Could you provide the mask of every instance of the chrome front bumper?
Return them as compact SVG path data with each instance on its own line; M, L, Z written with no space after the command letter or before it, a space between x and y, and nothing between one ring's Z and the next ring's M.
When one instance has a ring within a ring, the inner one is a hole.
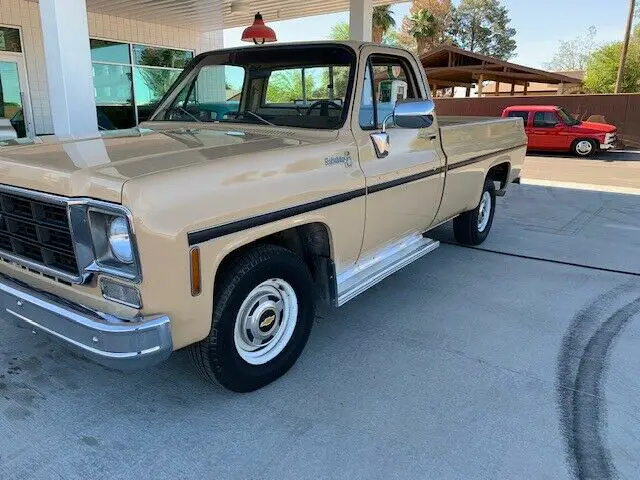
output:
M0 317L46 333L58 340L77 352L103 365L122 370L131 370L147 367L167 359L173 350L170 329L170 318L163 315L139 318L128 320L93 311L55 296L36 290L22 283L0 274Z
M605 144L600 144L600 149L603 150L608 150L616 148L616 143L607 143Z

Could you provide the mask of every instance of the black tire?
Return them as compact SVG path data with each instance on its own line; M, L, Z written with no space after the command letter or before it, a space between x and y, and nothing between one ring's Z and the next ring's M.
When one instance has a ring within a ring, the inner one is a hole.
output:
M591 139L578 139L573 142L571 148L571 152L576 156L585 158L594 155L599 149L599 144ZM587 152L579 149L578 148L581 142L587 142L591 145L591 149Z
M478 206L473 210L461 214L453 220L454 235L457 242L467 245L479 245L485 241L492 226L496 204L496 196L495 183L488 177L485 181L483 191ZM490 209L488 221L482 230L479 227L479 219L480 209L485 192L488 192L491 200L490 205Z
M315 308L314 288L310 272L305 264L296 254L282 247L271 245L259 245L235 259L222 275L217 284L214 300L212 326L209 336L200 342L189 347L190 356L195 364L197 369L207 380L217 382L226 388L238 392L248 392L263 387L283 375L293 366L307 342L313 323ZM282 279L292 287L297 298L298 314L293 334L284 348L276 357L261 365L251 364L241 357L235 344L234 333L236 318L244 300L259 284L273 278Z

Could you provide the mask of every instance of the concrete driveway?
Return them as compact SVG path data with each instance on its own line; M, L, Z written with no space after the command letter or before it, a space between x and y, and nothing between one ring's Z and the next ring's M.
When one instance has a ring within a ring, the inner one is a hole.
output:
M0 326L0 473L2 479L340 479L488 479L629 478L640 478L640 196L585 192L520 185L499 201L493 232L481 250L447 244L339 309L320 312L308 346L296 366L281 380L257 392L240 396L200 382L182 351L157 368L132 374L112 372L75 356L40 335L5 325ZM448 225L434 233L442 241L451 238Z

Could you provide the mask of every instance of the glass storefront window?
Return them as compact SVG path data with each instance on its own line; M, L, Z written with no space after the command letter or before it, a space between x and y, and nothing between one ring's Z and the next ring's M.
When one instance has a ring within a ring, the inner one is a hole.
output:
M134 63L138 65L173 68L177 68L181 69L185 67L189 60L193 59L193 53L188 51L175 50L166 48L146 46L144 45L133 45L133 49Z
M135 118L133 106L132 85L132 67L123 65L102 64L94 62L92 66L95 96L98 113L98 122L101 129L128 128L135 126Z
M144 122L153 112L158 102L181 73L181 70L177 70L160 68L134 67L134 88L139 120Z
M185 66L193 57L193 52L172 49L94 39L90 39L95 95L98 114L98 122L101 129L129 128L146 119L153 113L158 102L166 92Z
M113 63L130 64L129 51L129 45L125 43L120 43L95 39L90 39L90 45L92 61Z
M21 46L20 33L18 29L5 27L0 27L0 51L4 51L15 52L19 53L22 52Z

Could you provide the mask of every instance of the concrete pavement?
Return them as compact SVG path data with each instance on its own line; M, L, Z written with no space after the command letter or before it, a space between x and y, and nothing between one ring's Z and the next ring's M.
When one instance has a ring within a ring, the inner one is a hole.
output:
M640 151L612 151L610 152L600 152L592 157L584 159L557 153L551 153L529 152L522 172L523 182L531 184L547 186L564 186L574 188L622 193L633 193L640 194Z
M128 374L110 371L75 356L41 336L4 324L0 325L0 479L174 478L187 479L518 479L571 478L576 472L584 478L638 478L640 474L640 320L639 197L515 185L499 203L493 232L482 251L447 244L339 309L320 311L307 348L296 366L281 380L257 392L238 396L201 382L182 351L156 369ZM434 234L447 240L447 225Z

